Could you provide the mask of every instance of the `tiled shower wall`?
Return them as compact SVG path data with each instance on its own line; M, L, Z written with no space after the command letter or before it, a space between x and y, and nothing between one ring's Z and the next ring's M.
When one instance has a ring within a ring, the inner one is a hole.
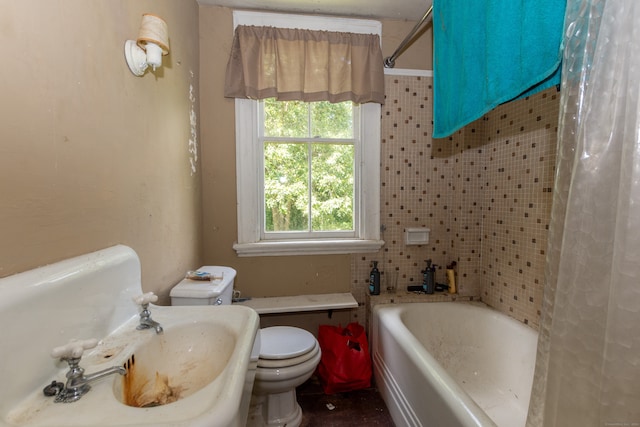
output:
M555 169L559 98L559 93L553 88L525 99L499 106L484 118L481 138L483 146L483 169L482 180L485 194L483 200L482 264L482 299L490 305L526 323L538 326L542 299L548 228L552 199L552 191Z
M554 88L524 99L505 104L448 138L432 140L432 77L386 75L386 102L382 109L381 178L381 222L385 244L379 253L352 255L352 292L361 305L356 316L364 320L368 276L373 260L378 261L382 276L382 289L396 276L398 289L406 289L407 284L421 284L426 259L442 267L436 273L436 281L445 283L444 266L455 260L459 294L479 297L490 305L532 326L538 326L543 286L546 239L551 203L559 97ZM404 228L425 227L431 230L429 244L422 246L404 245Z

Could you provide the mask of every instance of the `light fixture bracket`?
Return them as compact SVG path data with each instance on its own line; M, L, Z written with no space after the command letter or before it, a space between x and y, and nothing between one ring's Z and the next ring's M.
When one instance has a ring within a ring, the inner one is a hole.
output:
M147 56L145 51L137 45L136 41L132 40L127 40L125 43L124 50L126 61L131 72L136 76L142 76L145 72L148 67L147 60Z

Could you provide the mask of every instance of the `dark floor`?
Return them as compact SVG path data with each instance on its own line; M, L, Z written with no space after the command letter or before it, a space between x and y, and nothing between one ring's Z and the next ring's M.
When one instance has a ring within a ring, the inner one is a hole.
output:
M372 426L391 427L395 426L381 396L375 387L330 395L324 393L321 385L315 376L297 388L297 399L303 411L301 427L348 427L355 426L368 427Z

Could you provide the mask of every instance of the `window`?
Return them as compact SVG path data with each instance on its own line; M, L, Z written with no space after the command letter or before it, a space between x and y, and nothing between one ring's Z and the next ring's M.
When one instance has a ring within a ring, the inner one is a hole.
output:
M262 168L264 182L262 196L263 219L262 240L338 237L354 237L358 207L355 200L355 193L358 164L356 157L360 150L359 129L357 125L359 114L358 106L350 102L335 103L323 102L280 101L270 98L259 102L259 139L262 146Z
M379 239L379 223L380 105L373 103L359 105L347 102L333 104L326 102L277 101L272 98L263 101L236 99L236 155L238 210L238 242L233 246L239 256L292 255L368 252L376 251L384 244ZM251 12L234 12L235 24L254 25L253 21L241 21L247 17L260 17L259 25L267 25L264 15ZM291 25L301 26L300 17L295 17ZM336 22L313 16L312 21ZM278 27L289 21L282 21L284 15L279 15ZM328 29L338 31L349 31L349 29Z

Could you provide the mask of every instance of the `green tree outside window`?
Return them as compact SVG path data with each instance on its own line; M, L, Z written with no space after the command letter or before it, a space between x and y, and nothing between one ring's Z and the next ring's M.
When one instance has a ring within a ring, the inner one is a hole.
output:
M355 156L354 141L354 105L350 102L332 104L327 102L307 103L295 101L279 101L268 99L263 103L264 113L264 187L265 232L288 232L341 231L354 229L354 160Z

